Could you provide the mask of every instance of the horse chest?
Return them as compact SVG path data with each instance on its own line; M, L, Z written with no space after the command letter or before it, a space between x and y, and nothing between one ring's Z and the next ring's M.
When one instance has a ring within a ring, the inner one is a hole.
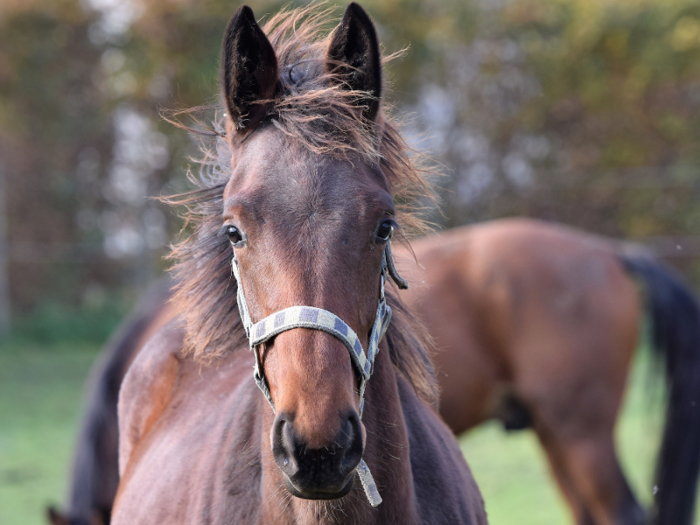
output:
M113 523L136 524L140 523L203 524L256 523L260 482L260 423L255 415L259 410L259 393L250 376L250 353L241 352L201 371L196 363L183 362L178 385L167 408L135 448L129 463L136 467L126 469L124 489L118 498Z

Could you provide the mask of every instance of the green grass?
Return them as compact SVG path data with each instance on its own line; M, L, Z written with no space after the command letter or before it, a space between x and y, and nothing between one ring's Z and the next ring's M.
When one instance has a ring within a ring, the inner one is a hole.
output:
M14 343L0 345L0 525L37 525L45 523L43 516L47 504L62 502L66 488L66 476L71 461L83 385L90 366L98 352L98 346L85 344L40 346L36 343Z
M38 525L42 523L46 504L63 502L85 378L98 350L96 344L46 344L14 342L0 346L0 525ZM532 432L504 433L496 423L481 427L459 441L483 493L491 525L559 525L572 522L551 480L539 446ZM624 468L638 496L648 505L651 492L651 477L662 419L660 401L651 402L645 390L647 375L644 363L636 363L632 383L618 430L618 442Z

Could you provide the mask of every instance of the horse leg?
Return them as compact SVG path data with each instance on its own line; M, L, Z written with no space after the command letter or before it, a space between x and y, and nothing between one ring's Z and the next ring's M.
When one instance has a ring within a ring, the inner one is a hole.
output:
M571 475L580 491L589 511L601 524L620 525L642 525L647 522L645 514L635 498L624 476L614 449L612 434L598 438L579 439L572 443L566 444L564 453L571 470Z
M621 469L614 445L614 429L619 412L625 382L599 373L594 381L587 378L596 377L595 370L587 370L577 378L577 370L570 367L556 378L537 384L533 382L522 383L516 386L516 392L532 415L534 428L548 457L553 472L579 525L642 525L647 523L645 514L633 495Z
M573 436L567 433L547 431L543 428L538 428L538 434L547 454L556 477L573 511L578 525L643 525L647 522L645 514L635 498L624 476L615 452L612 430Z
M647 522L645 514L635 499L621 469L615 449L613 437L639 332L640 307L637 292L625 279L622 286L613 286L617 281L612 275L606 290L590 287L584 291L574 290L578 298L568 309L557 309L550 306L569 297L564 293L556 294L541 309L538 317L531 308L532 318L520 322L530 328L526 333L517 335L517 345L509 352L513 359L513 387L515 393L531 413L535 429L547 453L554 472L580 525L640 525ZM604 302L600 297L613 297Z
M583 502L579 496L569 475L560 450L556 447L552 441L548 439L540 432L538 436L547 456L550 469L573 515L577 525L595 525Z

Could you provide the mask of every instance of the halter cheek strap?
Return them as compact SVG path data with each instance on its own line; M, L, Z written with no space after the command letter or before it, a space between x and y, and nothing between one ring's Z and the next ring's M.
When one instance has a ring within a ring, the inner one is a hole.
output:
M384 288L387 271L401 289L408 289L408 283L400 277L395 268L389 241L381 258L380 291L376 316L370 335L366 354L357 335L341 318L329 311L311 306L294 306L278 311L256 323L252 322L243 290L239 266L235 253L232 259L232 271L238 284L237 301L241 319L252 350L255 356L254 380L265 396L274 412L275 408L264 373L259 349L261 345L282 332L297 328L313 329L329 333L341 341L349 351L352 361L360 376L359 394L360 398L359 415L362 417L366 384L371 376L379 345L390 323L392 312L386 301ZM371 506L377 507L382 501L371 473L364 460L360 460L356 470Z

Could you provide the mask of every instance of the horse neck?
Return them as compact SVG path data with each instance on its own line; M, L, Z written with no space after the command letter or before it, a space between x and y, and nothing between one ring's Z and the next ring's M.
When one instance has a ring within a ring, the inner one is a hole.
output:
M366 524L400 523L410 525L419 523L410 460L410 453L407 430L397 383L397 372L391 361L385 342L376 358L374 372L366 388L364 413L362 418L366 431L366 445L363 457L371 471L383 501L378 507L372 509L356 476L353 491L340 500L319 501L305 500L290 496L284 487L282 476L269 451L269 436L264 431L261 444L267 452L263 454L263 484L261 523L293 524L297 525ZM272 421L272 417L266 416L266 425Z

